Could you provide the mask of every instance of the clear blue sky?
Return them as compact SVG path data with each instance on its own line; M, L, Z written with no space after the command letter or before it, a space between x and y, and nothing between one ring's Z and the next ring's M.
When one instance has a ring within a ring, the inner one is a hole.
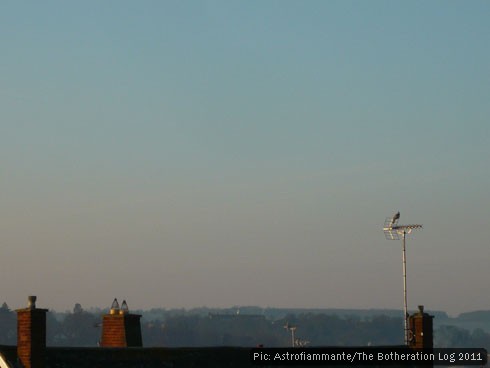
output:
M77 301L84 306L109 306L113 298L127 299L132 308L253 305L287 307L402 308L401 243L385 240L381 229L385 218L400 210L402 223L423 223L424 229L408 239L409 309L420 305L453 313L489 308L490 142L490 1L225 1L5 1L0 6L0 180L0 244L0 295L13 309L24 305L28 294L37 294L40 306L60 310L71 308Z

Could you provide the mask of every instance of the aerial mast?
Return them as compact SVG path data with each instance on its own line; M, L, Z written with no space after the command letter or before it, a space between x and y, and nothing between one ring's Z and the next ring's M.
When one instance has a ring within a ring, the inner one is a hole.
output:
M404 339L405 345L409 344L411 337L409 336L410 332L409 325L409 317L407 305L407 292L406 269L406 235L411 233L412 230L421 229L422 225L415 224L409 225L398 225L398 221L400 217L400 212L397 212L394 216L390 218L386 218L383 230L386 238L390 240L399 240L402 236L402 258L403 280L404 308Z
M292 347L294 348L296 346L295 339L295 331L297 328L297 326L289 324L289 322L288 321L284 327L287 330L291 332L291 337Z

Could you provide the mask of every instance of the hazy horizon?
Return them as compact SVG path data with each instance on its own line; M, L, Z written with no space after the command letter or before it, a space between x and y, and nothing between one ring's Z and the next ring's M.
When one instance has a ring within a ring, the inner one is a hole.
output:
M332 315L337 315L341 317L359 314L370 316L377 316L381 314L370 314L373 313L384 312L386 316L397 317L398 313L402 319L403 312L403 308L382 308L321 308L285 307L269 306L247 305L233 305L217 307L201 305L201 306L182 307L176 306L172 307L162 306L152 306L148 308L133 308L129 306L129 313L147 313L151 314L158 310L169 312L183 311L192 315L200 310L207 310L211 313L215 312L234 315L248 315L267 314L268 311L290 311L307 312ZM79 305L84 312L95 313L98 311L110 311L112 302L106 305L82 305L79 303L74 303L70 308L61 309L49 308L38 300L37 296L36 307L48 309L48 311L59 314L74 313L74 309ZM444 313L450 318L457 318L464 314L478 313L482 312L486 313L490 313L490 308L486 310L471 310L458 313L452 314L445 310L429 309L424 307L424 312L435 315L438 319L438 313ZM27 304L16 306L12 306L6 301L0 301L0 304L6 303L10 311L14 311L19 308L25 308ZM407 311L411 314L418 312L418 306ZM118 299L120 305L124 299ZM445 322L445 318L436 322ZM259 314L255 309L261 309Z
M132 309L243 305L314 308L372 308L403 309L401 242L385 240L382 229L385 218L401 211L400 223L422 223L424 227L407 238L408 306L412 311L421 303L428 309L456 313L490 309L488 227L489 223L490 91L490 3L486 1L368 1L104 1L62 2L4 2L0 9L0 84L1 136L0 279L0 297L12 308L24 307L28 295L37 295L40 307L70 311L74 304L109 306L114 297L126 300Z

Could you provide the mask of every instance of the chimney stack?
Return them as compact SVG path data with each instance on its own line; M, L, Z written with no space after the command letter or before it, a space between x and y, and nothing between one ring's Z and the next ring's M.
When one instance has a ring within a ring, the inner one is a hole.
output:
M36 296L28 296L28 307L23 309L16 310L17 314L17 355L24 368L45 368L46 334L46 314L48 310L36 308Z
M420 305L418 308L418 312L413 314L409 318L409 326L412 333L412 337L409 343L409 347L417 349L422 348L433 348L433 320L434 316L432 316L424 312L424 306Z
M109 313L103 316L101 347L142 347L142 339L140 321L141 315L133 314L130 313L126 302L124 300L120 309L117 299L114 299Z

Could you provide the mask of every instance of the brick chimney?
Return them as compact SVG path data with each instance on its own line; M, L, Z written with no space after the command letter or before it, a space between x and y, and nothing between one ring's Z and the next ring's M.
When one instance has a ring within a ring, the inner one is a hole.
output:
M433 348L433 320L434 316L424 313L424 306L418 306L419 310L415 313L409 317L409 326L412 333L412 338L409 343L409 346L416 349L421 348Z
M141 315L134 314L130 314L126 302L124 300L120 309L116 298L114 300L109 313L103 316L102 332L101 347L142 347L142 338L140 322Z
M20 309L16 310L17 314L17 355L24 368L45 368L46 336L46 314L48 310L36 308L36 296L28 296L28 307L24 309Z

